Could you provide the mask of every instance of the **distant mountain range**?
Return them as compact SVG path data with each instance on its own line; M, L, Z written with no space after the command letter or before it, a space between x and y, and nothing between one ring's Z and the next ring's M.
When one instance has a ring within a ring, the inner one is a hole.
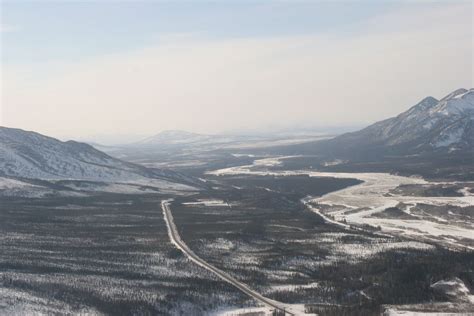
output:
M347 133L334 138L322 140L315 137L277 137L226 136L222 135L205 135L181 131L166 131L129 146L145 148L173 146L206 148L206 149L274 147L279 145L296 155L301 154L313 154L351 158L378 157L390 155L410 155L424 153L437 152L469 151L474 149L474 90L458 89L440 100L430 97L425 98L411 108L395 117L378 122L356 132Z
M440 100L428 96L398 116L375 123L359 131L348 133L329 139L322 136L245 136L205 135L182 131L164 131L154 136L129 145L110 147L93 146L73 141L64 142L36 133L10 128L0 127L0 176L33 179L60 180L71 179L89 181L139 183L171 183L194 184L196 180L174 172L140 166L120 159L142 163L147 166L156 166L159 161L173 162L179 157L183 159L195 159L203 152L241 153L307 156L305 162L293 166L300 167L316 166L347 171L362 166L367 171L383 170L393 172L404 170L408 173L418 173L443 175L456 174L474 178L474 90L458 89Z
M174 146L194 146L226 144L237 142L252 141L256 141L266 139L263 137L244 136L236 135L238 136L216 135L209 135L201 134L179 130L167 130L138 142L130 144L127 146L136 147L151 147Z
M165 130L153 136L138 142L126 145L125 147L142 148L185 148L190 149L194 147L204 150L231 148L254 147L263 147L279 145L283 144L300 143L318 139L327 138L327 136L322 134L319 135L315 133L311 134L304 134L290 135L286 134L266 135L233 135L219 134L213 135L196 133L179 130Z
M29 179L58 180L76 180L109 182L132 183L161 186L169 186L174 183L187 184L192 184L195 180L174 172L147 168L114 158L102 152L87 144L71 141L64 142L33 132L10 128L0 127L0 176Z
M179 159L179 164L188 163L183 161L193 161L202 154L209 155L207 154L227 155L240 150L252 150L292 144L300 144L312 141L324 139L330 137L324 134L312 133L285 134L267 135L228 135L224 134L212 135L201 134L178 130L166 130L138 142L128 144L112 146L104 146L96 144L91 144L96 148L118 158L147 166L173 166Z

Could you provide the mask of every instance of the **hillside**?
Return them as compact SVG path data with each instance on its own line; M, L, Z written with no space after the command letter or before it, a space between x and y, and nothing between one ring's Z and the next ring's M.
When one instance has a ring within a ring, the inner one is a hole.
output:
M86 144L73 141L64 142L33 132L10 128L0 127L0 176L7 177L27 179L58 180L81 180L86 181L132 183L157 186L169 186L175 183L183 185L196 183L193 179L174 172L157 169L149 169L114 158Z
M291 163L294 168L308 167L312 166L337 171L370 171L403 172L409 174L421 174L428 177L453 177L465 179L474 179L474 166L473 162L474 152L474 90L459 89L439 100L432 97L427 97L397 116L375 123L359 131L344 134L332 139L287 146L281 146L265 153L269 154L292 155L306 156L306 158L298 158L287 160L287 166Z

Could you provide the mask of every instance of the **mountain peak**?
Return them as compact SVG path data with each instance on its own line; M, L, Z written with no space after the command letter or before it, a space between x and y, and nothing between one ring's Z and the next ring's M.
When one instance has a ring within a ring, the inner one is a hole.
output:
M436 103L437 103L440 101L435 98L431 96L427 96L429 97L426 97L419 102L418 105L430 105Z
M410 109L409 108L408 112L419 111L426 111L426 110L431 108L439 103L439 100L431 96L428 96L415 105Z
M458 89L440 100L430 97L425 98L408 110L396 116L376 123L360 131L342 135L322 144L332 152L344 155L353 155L357 154L361 156L373 155L375 153L382 155L389 153L418 154L424 151L429 152L435 150L472 150L474 145L474 89Z
M424 117L428 114L430 110L436 106L440 101L435 98L431 96L428 96L413 106L408 110L407 111L402 113L397 116L398 119L403 121L408 120L412 121L416 121L420 119L420 117Z
M473 91L473 89L468 90L464 88L460 88L452 92L443 98L442 97L441 101L445 101L449 99L458 98L470 91Z
M440 114L446 116L458 116L460 115L465 116L467 115L474 116L474 89L459 89L444 97L438 104L438 105L431 110L431 114Z

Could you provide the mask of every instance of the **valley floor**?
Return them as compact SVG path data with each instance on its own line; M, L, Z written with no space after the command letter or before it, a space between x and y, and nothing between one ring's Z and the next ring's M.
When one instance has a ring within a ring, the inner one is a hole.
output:
M60 314L117 315L200 315L208 313L221 306L235 306L253 304L249 299L231 286L190 261L170 243L159 206L162 196L99 194L95 196L69 198L3 199L0 211L0 315L43 315Z
M361 181L360 185L353 186L315 198L306 197L305 199L311 209L329 220L334 220L336 224L366 226L379 229L383 232L407 236L423 240L431 240L447 246L464 248L474 250L474 214L474 182L429 182L417 177L409 177L380 173L354 173L306 171L302 170L284 171L262 170L262 166L272 167L280 164L280 160L288 157L257 160L251 165L227 168L214 171L209 174L222 176L227 175L290 176L295 175L306 175L312 177L323 177L343 179L356 179ZM451 196L443 196L443 191L448 191ZM429 194L429 190L434 191Z
M227 315L241 313L262 314L270 311L238 289L188 258L170 242L160 203L171 198L170 206L176 229L183 241L196 255L241 283L270 299L321 315L379 315L385 310L427 310L430 305L452 312L474 313L474 306L468 299L469 293L459 294L458 301L432 287L436 281L457 279L469 291L474 285L473 218L473 185L469 183L432 183L422 179L372 173L324 173L312 171L281 170L282 158L259 159L252 164L222 168L199 175L209 188L185 194L160 193L136 187L129 193L125 187L101 192L72 190L68 195L2 196L0 214L0 314L82 314L127 315L133 314L186 315ZM16 194L22 190L21 185L8 179L3 185Z

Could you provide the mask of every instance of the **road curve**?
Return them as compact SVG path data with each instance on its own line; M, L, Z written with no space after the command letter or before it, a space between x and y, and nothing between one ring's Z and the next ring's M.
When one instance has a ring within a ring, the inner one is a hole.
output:
M251 297L267 306L283 312L287 315L297 315L287 310L288 309L284 304L265 297L251 289L246 285L240 282L225 272L209 264L198 256L184 243L179 234L172 215L169 204L173 200L163 200L161 203L162 210L168 231L169 238L175 246L186 254L188 258L200 266L212 272L225 281L233 285L241 291Z

